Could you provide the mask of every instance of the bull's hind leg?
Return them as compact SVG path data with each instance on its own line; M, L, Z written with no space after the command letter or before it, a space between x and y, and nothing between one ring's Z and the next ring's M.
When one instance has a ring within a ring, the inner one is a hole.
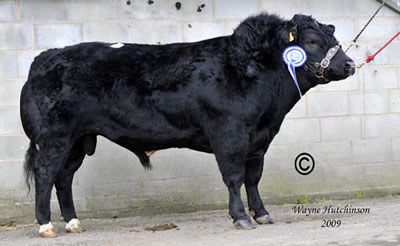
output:
M246 161L246 176L244 181L247 195L250 214L255 220L258 224L273 224L274 222L269 216L268 211L264 207L263 203L260 197L258 189L258 185L263 172L264 160L263 156L257 158L253 158Z
M40 225L40 229L39 232L42 237L55 237L56 234L51 223L51 215L50 206L51 192L58 172L68 157L69 149L66 143L53 141L51 143L40 146L40 149L35 160L34 168L35 184L35 198L36 216L37 220Z
M73 178L75 173L81 165L85 156L85 153L82 147L81 142L78 142L73 148L70 153L69 157L63 168L59 172L56 177L55 185L56 187L57 195L62 216L67 223L65 229L66 227L67 232L83 232L84 230L81 226L79 221L77 218L74 205L72 193L72 186Z

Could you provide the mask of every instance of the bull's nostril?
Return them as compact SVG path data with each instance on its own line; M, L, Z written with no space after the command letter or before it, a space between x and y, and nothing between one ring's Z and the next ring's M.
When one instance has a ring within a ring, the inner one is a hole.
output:
M345 70L348 75L353 75L355 72L355 68L356 66L353 60L350 60L346 62L345 65Z
M355 67L355 64L353 60L349 60L351 61L347 61L345 64L347 69L348 68L350 67L353 68Z

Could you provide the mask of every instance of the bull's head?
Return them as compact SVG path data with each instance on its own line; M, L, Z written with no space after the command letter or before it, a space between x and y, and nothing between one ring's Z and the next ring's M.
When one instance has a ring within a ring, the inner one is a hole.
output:
M355 73L355 66L354 61L345 54L338 42L334 36L335 28L333 25L327 25L319 23L310 16L300 15L295 15L291 20L287 22L283 37L287 39L287 45L296 44L303 48L306 52L308 56L307 63L303 66L306 73L302 73L317 84L322 84L327 83L333 80L342 80Z
M256 16L250 17L243 21L235 30L232 39L232 46L229 52L230 58L230 64L235 67L239 75L251 79L256 78L264 70L268 69L272 71L285 64L282 60L282 53L290 46L296 45L304 49L308 57L307 63L295 70L299 80L300 88L303 93L318 84L324 84L334 80L342 80L355 73L354 62L344 53L334 35L335 27L332 25L325 25L318 22L310 16L302 15L296 15L290 20L284 20L276 16L264 13Z

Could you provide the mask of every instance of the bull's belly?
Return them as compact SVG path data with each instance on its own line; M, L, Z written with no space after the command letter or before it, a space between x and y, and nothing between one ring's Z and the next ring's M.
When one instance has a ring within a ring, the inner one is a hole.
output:
M207 137L198 129L160 129L162 128L152 129L143 128L137 129L127 129L121 128L117 130L113 127L103 127L102 130L97 132L97 134L105 137L115 143L132 151L149 151L166 149L171 148L187 148L203 152L212 153L212 151Z
M199 151L208 153L212 153L211 147L208 142L203 142L196 139L195 140L177 139L172 140L167 142L161 141L144 140L140 139L125 137L123 137L117 140L112 140L117 144L122 146L130 150L149 152L155 151L172 148L187 148Z

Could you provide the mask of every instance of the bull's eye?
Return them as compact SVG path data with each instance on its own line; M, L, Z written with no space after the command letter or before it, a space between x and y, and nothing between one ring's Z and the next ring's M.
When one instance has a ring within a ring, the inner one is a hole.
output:
M325 46L325 42L324 40L319 33L312 31L305 33L303 37L304 37L303 41L306 46L310 49L315 49L322 48Z
M321 42L319 42L315 40L310 40L306 41L306 44L311 47L314 48L322 47L320 43Z
M313 45L318 46L318 43L313 40L309 40L311 41L306 42L307 44L311 45L315 46Z

